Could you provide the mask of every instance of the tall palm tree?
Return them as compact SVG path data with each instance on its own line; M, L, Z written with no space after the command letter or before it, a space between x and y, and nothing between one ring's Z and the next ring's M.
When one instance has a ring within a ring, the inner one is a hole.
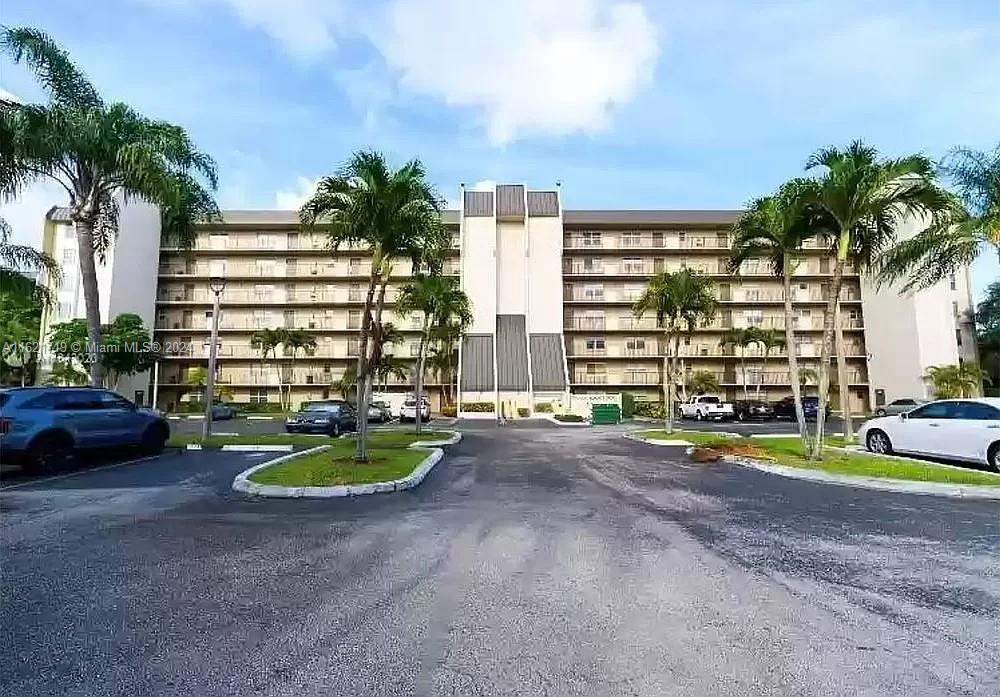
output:
M290 369L291 377L289 381L287 403L287 408L289 411L293 408L292 401L292 386L295 381L295 369L297 357L299 351L315 351L317 344L316 339L309 333L302 329L291 329L282 331L281 343L286 353L290 354Z
M457 324L460 332L464 332L472 322L471 304L468 297L460 287L457 277L420 274L402 288L397 301L397 313L406 314L418 312L422 313L423 321L418 349L417 364L414 372L416 401L420 405L423 392L426 355L433 329L440 326ZM418 434L421 430L420 409L416 409L415 428Z
M665 405L665 430L670 434L673 430L674 393L677 379L677 365L680 341L683 335L692 333L699 324L706 324L713 320L717 311L718 303L713 292L713 282L708 278L689 269L683 269L677 272L665 272L652 277L643 292L632 308L635 316L639 319L649 312L655 314L658 326L663 330L667 346L664 357L663 385Z
M321 179L313 196L300 209L300 221L308 228L321 226L328 231L330 247L336 249L342 244L361 244L367 246L371 255L370 270L359 336L358 378L359 382L359 430L355 457L358 462L367 462L367 402L371 376L371 353L370 338L373 325L381 325L387 287L395 258L408 258L416 270L427 261L441 259L442 251L450 242L450 236L440 221L441 199L428 182L422 164L415 159L397 169L390 169L381 153L357 152L333 175Z
M88 341L93 348L100 344L100 304L95 255L103 257L118 231L118 198L144 200L160 206L163 235L189 245L194 238L196 221L218 217L218 208L210 192L217 186L215 162L196 148L182 127L147 118L120 102L106 103L84 74L46 34L33 28L4 28L0 30L0 49L16 64L25 63L48 93L49 103L0 108L0 199L12 198L37 179L52 179L65 189L76 232L88 331ZM91 384L97 388L103 384L102 365L97 360L90 362Z
M738 274L744 262L752 258L762 258L766 260L775 276L781 278L783 285L785 328L784 342L788 349L787 356L790 386L792 390L797 424L805 453L810 451L809 435L802 405L802 394L794 328L795 319L793 305L792 277L801 260L802 245L812 234L809 217L802 200L803 183L794 180L784 185L775 195L754 200L734 225L732 247L729 263L731 272Z
M745 361L747 349L761 344L760 328L752 327L734 328L725 332L720 341L720 347L732 347L735 356L739 348L739 360L744 391L744 399L748 398L749 394L746 365Z
M263 376L266 371L267 362L269 357L276 362L277 358L277 348L284 341L284 330L265 328L255 331L250 338L250 346L260 352L261 358L261 375ZM280 371L278 371L279 405L284 409L284 401L282 381Z
M947 220L897 244L884 258L879 278L884 284L903 280L903 291L934 285L960 269L971 265L983 249L992 248L1000 256L1000 143L992 151L979 151L963 148L953 150L942 164L942 170L952 182L964 207L956 206L952 219Z
M845 149L825 148L812 155L807 162L807 170L822 169L818 177L804 180L802 196L810 211L810 222L815 232L832 234L833 268L824 316L819 379L815 458L821 458L825 423L825 408L829 396L831 359L845 269L850 262L860 273L876 272L881 263L880 256L897 242L897 226L911 220L930 228L952 219L955 208L955 197L937 185L933 163L921 154L895 159L880 159L876 149L856 140ZM853 437L846 363L841 356L837 363L845 437Z

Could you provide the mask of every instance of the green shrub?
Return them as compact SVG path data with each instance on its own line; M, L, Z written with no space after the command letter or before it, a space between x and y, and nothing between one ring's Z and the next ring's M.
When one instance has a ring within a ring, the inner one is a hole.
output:
M571 423L581 423L586 421L585 417L575 414L557 414L554 418L558 421L562 422Z
M254 414L265 414L278 413L282 412L281 404L268 402L266 403L233 403L233 405L239 412Z
M447 406L442 406L440 410L441 415L447 417L457 417L457 406L453 405L449 405Z
M495 411L495 406L493 402L465 402L461 404L461 410L464 412L472 412L491 413Z
M623 419L630 419L635 414L636 404L634 396L630 393L625 392L621 394L621 413Z
M519 407L517 410L519 417L523 418L530 417L531 413L530 409L523 407Z
M538 413L553 413L553 407L551 403L547 402L544 402L535 404L535 411Z

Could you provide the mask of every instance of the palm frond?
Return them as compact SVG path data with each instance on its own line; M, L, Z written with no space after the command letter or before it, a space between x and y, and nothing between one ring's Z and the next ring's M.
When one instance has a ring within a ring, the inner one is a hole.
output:
M0 29L0 50L8 54L15 64L23 61L49 93L54 102L71 105L78 108L93 108L101 105L101 100L96 90L80 69L72 62L67 52L62 49L45 33L37 29L26 27Z

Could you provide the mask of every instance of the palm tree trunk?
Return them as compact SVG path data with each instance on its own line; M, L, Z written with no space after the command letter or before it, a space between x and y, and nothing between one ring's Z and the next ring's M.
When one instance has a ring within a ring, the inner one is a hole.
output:
M745 359L745 354L746 346L742 345L740 348L740 367L742 374L742 379L744 390L744 400L748 399L748 386Z
M100 362L99 346L101 341L101 324L99 290L96 274L96 266L94 248L94 222L90 219L76 219L75 224L81 273L81 279L84 295L89 349L85 353L89 361L88 370L92 387L103 387L103 367Z
M800 376L797 355L797 345L794 330L794 315L791 296L791 266L787 263L783 274L785 315L786 347L788 354L789 375L790 379L796 418L804 453L810 453L810 447L802 402Z
M664 420L664 431L669 434L673 432L672 416L673 418L671 391L668 387L670 380L670 365L669 358L670 336L668 331L664 347L663 366L663 379L664 407L665 411Z
M424 363L424 355L426 346L429 327L429 317L425 312L423 329L421 335L419 344L415 380L415 393L416 399L415 422L415 429L418 436L421 431L422 396Z
M832 356L836 310L843 279L844 267L849 239L846 235L842 235L830 285L828 289L829 295L824 313L824 321L819 372L818 401L816 423L816 438L810 457L816 460L821 459L824 442L824 435L826 416L826 408L829 396L830 378L830 365Z
M368 360L368 349L369 337L372 325L372 311L374 303L375 292L379 277L380 264L373 263L363 312L362 321L359 337L359 350L357 376L357 433L355 459L359 462L366 462L368 458L367 453L367 405L363 404L367 390L367 385L369 365Z
M849 441L853 436L853 426L851 413L849 384L847 376L846 357L843 336L843 332L840 301L838 297L835 315L835 334L839 391L839 397L843 422L843 437Z

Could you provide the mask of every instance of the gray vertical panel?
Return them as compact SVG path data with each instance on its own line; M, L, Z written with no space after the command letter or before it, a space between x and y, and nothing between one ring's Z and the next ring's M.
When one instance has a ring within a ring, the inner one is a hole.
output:
M527 195L528 211L528 215L532 217L557 217L559 213L558 197L556 192L544 191L529 191Z
M565 388L565 375L563 365L563 343L559 334L532 334L530 337L532 382L534 391L561 390Z
M462 379L461 390L466 391L490 391L495 389L493 370L493 334L470 334L463 337L462 358Z
M523 185L499 185L497 188L497 217L501 218L518 217L523 218L525 214L525 194Z
M520 391L527 390L528 379L527 343L525 315L497 315L497 377L500 390L513 390Z
M466 217L489 217L493 216L493 209L494 193L491 191L466 191L464 195L464 213Z

